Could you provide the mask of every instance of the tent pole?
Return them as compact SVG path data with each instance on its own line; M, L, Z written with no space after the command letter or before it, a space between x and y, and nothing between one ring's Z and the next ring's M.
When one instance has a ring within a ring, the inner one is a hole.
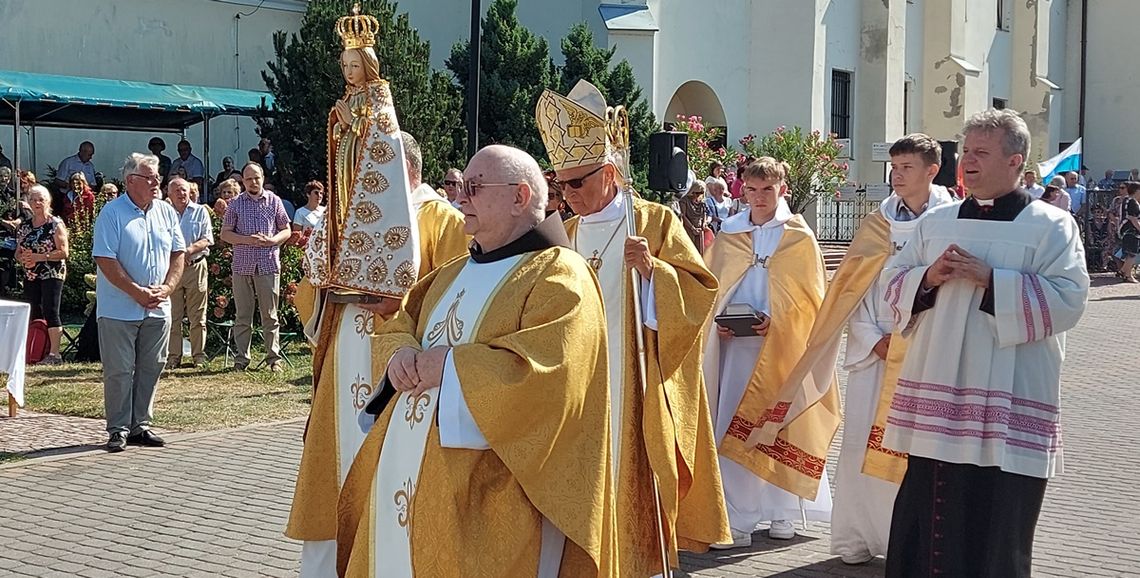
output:
M210 177L211 173L210 168L210 123L211 117L207 115L204 118L203 130L204 150L204 173L200 202L205 204L212 199L212 191L210 188L211 181Z
M16 180L16 196L17 204L22 198L23 194L20 176L20 141L19 134L21 119L21 101L16 99L14 109L13 142L13 156L14 176Z
M33 168L37 166L37 153L38 149L36 137L37 131L35 121L29 124L31 129L30 132L31 137L30 144L30 151L31 165Z

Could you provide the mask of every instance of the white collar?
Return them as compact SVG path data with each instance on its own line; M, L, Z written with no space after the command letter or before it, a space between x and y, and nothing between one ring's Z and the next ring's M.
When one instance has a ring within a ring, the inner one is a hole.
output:
M411 191L410 198L413 205L413 210L417 211L426 203L435 200L444 200L428 183L422 183Z
M624 205L624 194L619 190L612 201L600 211L587 215L581 216L580 223L585 224L589 224L616 221L625 216Z
M730 217L723 222L722 228L722 232L731 233L741 233L750 232L756 230L773 228L782 226L794 217L785 199L780 197L776 211L772 219L762 225L756 225L751 222L750 215L751 209L749 207L739 213Z
M945 187L932 184L925 210L910 221L903 221L913 223L919 221L933 209L941 205L950 204L954 202L953 198ZM895 220L902 200L900 196L893 193L880 204L880 214L893 226L901 223Z

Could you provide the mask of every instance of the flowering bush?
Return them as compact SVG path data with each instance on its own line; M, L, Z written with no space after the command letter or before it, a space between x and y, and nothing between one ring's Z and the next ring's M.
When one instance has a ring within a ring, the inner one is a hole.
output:
M821 195L834 196L838 194L838 189L847 179L848 164L837 159L842 149L833 135L824 136L817 130L807 133L798 125L790 130L783 126L758 140L753 134L739 140L745 154L757 157L770 156L789 164L787 183L789 190L789 205L794 213L801 213Z
M718 162L727 167L735 162L735 154L731 149L720 146L714 148L712 144L722 136L722 129L714 127L708 127L704 125L702 117L678 115L674 130L688 134L687 151L689 166L699 179L703 179L707 174L709 168L713 162Z

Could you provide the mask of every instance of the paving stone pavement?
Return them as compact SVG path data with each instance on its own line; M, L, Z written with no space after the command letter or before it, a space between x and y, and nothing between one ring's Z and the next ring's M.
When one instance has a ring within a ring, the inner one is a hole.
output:
M17 453L45 452L64 453L93 449L95 444L105 441L106 432L104 420L36 412L20 409L15 417L8 417L6 411L0 418L0 452Z
M0 537L0 576L100 577L195 576L208 577L296 576L300 546L280 535L288 513L299 455L302 422L297 421L202 434L172 435L168 449L132 449L120 454L91 453L34 460L0 467ZM1050 483L1036 538L1034 575L1054 577L1140 576L1140 476L1140 430L1134 426L1139 408L1133 389L1140 355L1140 289L1111 285L1094 289L1085 320L1069 337L1063 394L1066 472ZM812 522L807 533L790 542L770 541L760 531L750 549L683 557L682 577L881 577L883 561L850 568L829 555L828 525Z

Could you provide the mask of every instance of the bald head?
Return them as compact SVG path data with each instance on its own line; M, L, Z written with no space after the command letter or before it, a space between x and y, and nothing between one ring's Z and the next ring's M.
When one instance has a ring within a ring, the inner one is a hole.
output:
M544 215L548 189L546 180L537 161L526 152L516 148L504 145L490 145L477 152L470 162L464 175L466 181L489 183L516 183L525 184L532 193L529 207L539 215Z
M485 251L493 250L517 239L544 220L547 201L547 184L536 161L524 151L504 145L492 145L482 149L470 160L464 173L465 189L459 196L461 210L465 217L464 231L473 237L478 245Z

